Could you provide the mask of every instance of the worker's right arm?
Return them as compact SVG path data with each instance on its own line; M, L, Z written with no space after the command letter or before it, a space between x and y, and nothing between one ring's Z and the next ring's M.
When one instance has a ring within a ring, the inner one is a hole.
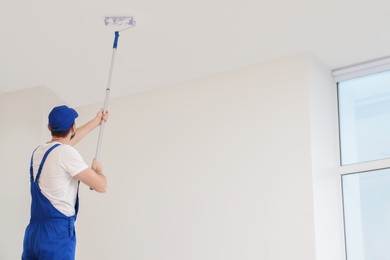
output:
M72 139L71 139L69 145L74 146L81 140L89 133L94 129L100 125L103 121L107 121L108 115L108 111L104 112L102 108L97 114L95 118L78 128L77 127L76 132Z
M102 193L106 192L107 187L107 183L106 176L103 174L102 169L102 164L94 160L92 164L92 168L88 168L86 169L74 176L75 178L88 186L94 190Z

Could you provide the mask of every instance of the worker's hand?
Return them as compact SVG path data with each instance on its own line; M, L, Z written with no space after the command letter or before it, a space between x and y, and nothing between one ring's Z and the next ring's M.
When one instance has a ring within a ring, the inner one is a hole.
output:
M103 109L102 109L98 111L96 116L95 119L98 123L99 126L103 121L107 121L108 117L108 111L105 111L104 113Z
M103 173L103 167L102 163L99 162L94 159L92 164L92 168L96 173L101 174Z

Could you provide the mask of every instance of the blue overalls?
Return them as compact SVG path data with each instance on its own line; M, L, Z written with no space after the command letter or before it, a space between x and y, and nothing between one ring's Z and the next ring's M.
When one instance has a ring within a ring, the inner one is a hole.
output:
M31 160L30 172L31 192L32 201L31 206L31 215L30 222L26 229L24 238L22 260L72 260L75 258L76 238L74 226L78 211L78 207L79 201L77 196L75 207L75 215L70 217L66 216L55 208L46 197L42 194L38 183L45 160L51 151L61 144L54 144L44 155L38 170L35 181L33 175L33 157Z

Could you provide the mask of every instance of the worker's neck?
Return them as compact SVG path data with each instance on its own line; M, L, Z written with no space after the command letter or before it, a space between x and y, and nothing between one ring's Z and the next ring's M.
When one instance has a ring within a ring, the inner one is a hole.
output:
M50 143L55 142L59 142L63 144L69 144L70 142L70 137L52 137L52 141L51 139Z

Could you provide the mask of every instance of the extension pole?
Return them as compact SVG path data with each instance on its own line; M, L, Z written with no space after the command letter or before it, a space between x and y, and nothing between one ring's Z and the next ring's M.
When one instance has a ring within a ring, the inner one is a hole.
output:
M106 113L107 111L109 97L111 82L115 58L115 56L117 48L119 36L119 31L115 31L115 35L114 39L112 55L111 62L108 79L105 97L103 109L103 113ZM95 156L95 160L99 162L101 147L105 123L105 121L102 121L100 127L99 131L98 142Z

